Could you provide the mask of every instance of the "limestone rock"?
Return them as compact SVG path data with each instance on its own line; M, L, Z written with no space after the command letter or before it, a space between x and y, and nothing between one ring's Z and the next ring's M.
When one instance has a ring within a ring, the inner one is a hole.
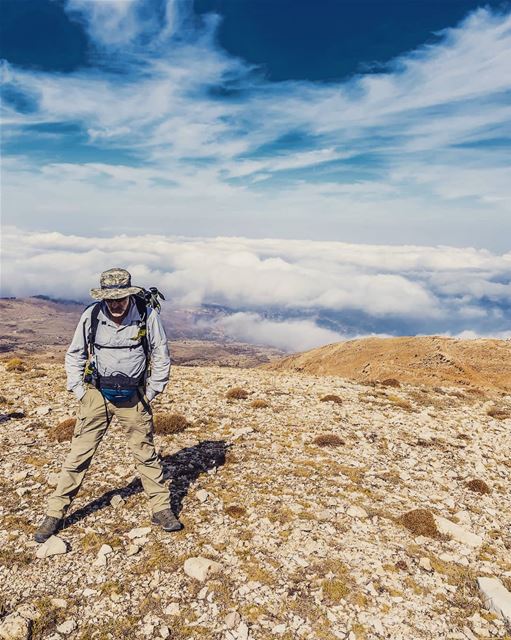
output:
M240 614L236 611L231 611L233 612L228 613L226 617L224 622L227 628L228 629L232 629L236 627L240 624L241 620L241 618Z
M27 640L30 636L30 622L17 613L14 613L9 615L0 622L0 640Z
M37 558L44 558L49 557L54 555L63 554L67 552L67 545L65 541L61 538L57 536L53 535L44 542L37 550L36 554Z
M346 514L351 517L361 519L366 519L368 516L367 512L362 508L356 505L352 505L347 509Z
M202 503L206 502L209 496L208 492L206 490L202 489L198 491L197 490L196 495L197 499Z
M141 538L145 536L151 532L151 527L138 527L140 528L135 528L131 530L127 533L128 539L129 537L132 541L133 540L137 538Z
M70 619L64 622L56 627L56 630L60 633L64 635L68 635L72 633L77 627L77 623L74 620Z
M36 415L41 416L47 415L52 411L52 407L48 405L44 406L42 406L37 408L35 411Z
M179 604L176 602L172 602L165 608L164 612L166 615L175 616L179 615L180 609Z
M219 563L204 557L198 556L200 557L192 557L187 559L184 564L184 570L187 575L202 582L206 580L211 575L220 571L222 567Z
M110 502L111 506L115 507L113 508L118 508L125 504L125 500L118 494L114 494L111 499Z
M467 531L458 525L442 517L434 516L437 527L440 532L451 536L452 538L461 543L471 547L477 547L481 545L483 541L481 537L471 532Z
M142 547L140 545L136 544L129 544L126 550L126 554L127 556L131 556L135 555L139 552Z
M509 624L511 624L511 594L504 586L501 581L495 578L480 577L477 581L482 594L483 601L488 609L498 615Z

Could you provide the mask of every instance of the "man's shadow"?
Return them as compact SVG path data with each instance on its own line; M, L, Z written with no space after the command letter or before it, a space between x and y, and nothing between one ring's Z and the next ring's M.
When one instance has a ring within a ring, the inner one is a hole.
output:
M227 448L232 446L222 439L218 441L204 441L195 446L185 448L172 455L160 457L164 472L164 480L170 480L170 497L172 509L177 517L182 509L182 503L191 485L196 481L200 474L225 465ZM113 496L118 495L124 499L143 491L140 479L136 478L124 487L106 492L98 498L78 509L65 518L64 528L76 524L88 516L108 506Z

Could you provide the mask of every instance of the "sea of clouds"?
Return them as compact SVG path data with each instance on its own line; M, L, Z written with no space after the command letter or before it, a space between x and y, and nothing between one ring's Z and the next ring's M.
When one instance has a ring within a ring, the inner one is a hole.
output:
M485 336L510 337L509 319L511 308L511 253L497 254L484 249L422 246L363 245L337 242L229 237L173 237L158 235L90 237L50 232L30 232L11 227L4 230L1 295L21 297L35 295L89 301L88 289L97 286L100 272L114 266L126 267L132 274L133 283L142 286L156 286L165 293L168 308L195 307L204 304L222 305L225 313L210 322L233 338L250 342L268 344L288 350L300 350L361 335L442 334L469 337Z

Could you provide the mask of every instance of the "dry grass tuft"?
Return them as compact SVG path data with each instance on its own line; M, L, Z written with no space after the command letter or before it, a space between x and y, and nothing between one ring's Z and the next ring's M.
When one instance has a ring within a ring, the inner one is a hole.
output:
M262 399L254 399L249 405L253 408L266 408L270 406L268 402L266 400Z
M491 490L487 483L480 479L472 479L465 484L471 490L477 493L482 494L491 494Z
M246 515L246 510L242 507L233 504L226 507L225 512L230 516L236 519L238 519Z
M327 579L322 581L322 589L324 597L332 604L338 604L351 593L351 588L347 582L343 579L335 578L333 579Z
M186 417L178 413L163 413L154 415L154 430L157 435L165 435L179 433L185 431L190 424Z
M407 400L393 395L389 395L388 397L387 395L387 400L393 405L407 411L412 410L412 404Z
M342 404L342 400L338 395L332 394L327 394L320 399L321 402L332 402L336 404Z
M511 418L511 410L507 407L495 405L496 406L490 407L487 411L487 415L493 418L500 420Z
M389 378L385 379L380 383L382 386L398 388L402 385L401 384L396 378Z
M404 514L399 518L399 522L416 536L424 536L434 538L440 537L440 533L436 525L433 515L429 510L423 509L415 509Z
M6 370L7 371L11 372L12 371L18 372L22 372L26 371L26 367L24 362L19 358L13 358L9 360L8 360L5 366Z
M338 436L334 434L323 434L318 436L314 439L313 443L321 447L336 447L345 444L344 440L343 440Z
M249 392L246 390L240 387L236 387L229 389L225 397L228 399L245 399L249 396Z
M51 428L48 433L48 437L52 440L59 442L71 441L76 423L76 418L68 418Z

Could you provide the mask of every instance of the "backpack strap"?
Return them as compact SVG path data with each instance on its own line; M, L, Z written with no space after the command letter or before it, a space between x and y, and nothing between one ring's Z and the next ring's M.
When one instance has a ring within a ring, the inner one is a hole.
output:
M101 302L99 301L88 306L93 306L90 322L90 327L86 342L88 346L89 358L94 354L94 347L97 329L99 322L98 318L101 307Z
M150 355L150 346L147 333L147 311L146 300L139 296L135 295L134 299L138 312L140 316L139 325L139 334L144 353L146 360L146 368L148 367Z

